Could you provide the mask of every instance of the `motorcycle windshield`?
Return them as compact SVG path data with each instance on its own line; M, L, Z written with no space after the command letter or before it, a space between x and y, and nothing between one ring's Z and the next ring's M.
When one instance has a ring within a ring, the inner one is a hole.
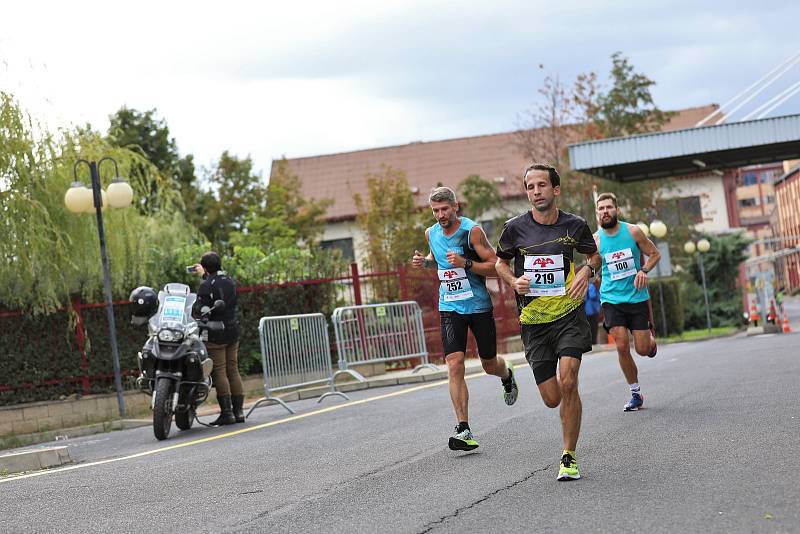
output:
M159 304L158 312L151 318L150 323L151 331L157 332L161 326L184 329L188 324L196 322L192 315L192 308L196 300L196 294L190 293L188 287L181 284L168 284L166 288L170 291L160 291L158 296Z

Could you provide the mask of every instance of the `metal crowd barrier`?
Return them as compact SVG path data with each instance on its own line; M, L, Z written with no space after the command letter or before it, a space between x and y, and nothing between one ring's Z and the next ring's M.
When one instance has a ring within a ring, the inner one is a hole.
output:
M405 302L341 307L334 310L332 317L335 332L339 369L333 377L346 372L362 382L366 380L362 375L353 369L349 369L349 365L383 362L403 359L420 358L421 363L414 368L413 372L426 368L438 371L436 365L429 364L421 310L418 304L412 300Z
M273 392L318 384L328 384L332 390L323 394L316 402L320 402L328 396L337 395L349 400L348 396L335 389L326 317L320 313L267 317L260 318L259 333L264 380L265 397L259 400L248 412L247 417L259 406L264 403L278 403L291 413L295 413L284 401L271 395Z

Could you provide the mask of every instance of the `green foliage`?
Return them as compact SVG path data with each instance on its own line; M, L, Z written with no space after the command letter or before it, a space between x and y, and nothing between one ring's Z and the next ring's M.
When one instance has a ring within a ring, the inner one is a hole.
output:
M487 232L487 236L491 243L498 240L504 224L513 214L503 208L502 198L495 184L476 175L470 175L459 185L460 197L463 201L462 210L467 216L477 222L481 222L487 212L496 212L491 221L491 229Z
M109 116L110 124L108 135L108 139L111 144L138 152L160 171L168 171L176 167L179 159L175 138L170 137L170 132L165 120L156 118L156 109L142 112L122 106L115 114Z
M276 171L272 176L266 192L267 196L266 207L254 205L250 206L244 231L234 233L231 239L232 244L244 246L257 246L266 251L295 248L299 242L304 245L314 247L324 227L324 216L327 209L332 203L330 199L318 200L303 198L301 181L291 170L287 161L283 159L278 161Z
M678 277L667 277L650 281L648 288L652 305L653 315L652 319L658 336L662 336L682 333L684 329L684 317L683 296L681 293L681 285ZM660 291L663 291L663 297L667 328L667 334L663 330L663 324L660 303Z
M704 236L711 244L710 250L702 256L707 288L712 326L729 326L741 324L741 305L740 292L737 288L739 266L746 258L746 251L750 240L741 232L711 236ZM697 251L693 256L686 258L690 270L683 277L684 291L686 295L685 301L685 328L690 329L703 328L707 325L701 275Z
M231 239L234 234L244 232L249 214L255 211L261 211L266 207L267 189L261 177L253 172L253 163L250 157L241 159L225 150L208 178L214 192L214 201L208 207L205 220L199 228L218 251L230 251L232 246Z
M150 193L149 184L159 183L158 211L154 214L142 205L144 213L128 209L105 209L103 214L113 296L117 298L127 296L131 287L159 279L173 264L171 251L191 240L195 232L183 219L179 209L180 198L168 180L161 180L156 169L142 156L129 150L109 145L102 137L88 129L63 132L57 137L31 122L9 94L0 94L0 176L4 182L0 200L0 274L5 282L0 288L0 305L9 308L41 312L68 305L71 295L80 295L88 301L100 300L102 295L102 270L95 215L91 214L71 214L64 206L64 195L74 178L73 166L78 159L96 160L109 155L118 162L121 175L128 176L137 202ZM102 183L108 184L114 173L113 165L105 164L100 169ZM88 182L88 168L79 166L79 177Z
M612 67L610 75L611 88L607 92L598 94L595 105L586 107L596 113L593 119L602 137L617 137L656 131L668 120L671 114L662 111L655 105L650 90L657 83L644 75L635 71L628 58L617 52L612 55Z
M405 174L401 171L384 166L379 174L367 174L367 185L366 198L360 192L353 195L358 214L357 223L366 236L363 245L365 267L372 272L383 272L391 270L408 261L416 249L422 250L425 246L424 227L421 223ZM375 286L376 299L383 301L397 300L399 287L395 280L383 280Z

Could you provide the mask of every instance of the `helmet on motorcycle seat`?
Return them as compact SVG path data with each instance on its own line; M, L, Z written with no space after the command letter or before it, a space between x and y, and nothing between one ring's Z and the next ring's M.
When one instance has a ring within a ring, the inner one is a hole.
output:
M141 317L149 317L156 313L158 309L158 298L156 293L151 287L141 286L132 291L129 299L132 303L133 315Z

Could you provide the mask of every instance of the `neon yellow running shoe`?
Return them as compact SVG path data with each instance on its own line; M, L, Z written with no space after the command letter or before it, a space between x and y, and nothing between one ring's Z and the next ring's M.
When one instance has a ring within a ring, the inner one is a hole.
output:
M571 454L567 452L564 452L561 459L559 473L557 479L559 481L563 481L576 480L581 478L575 457Z
M479 447L478 443L474 438L474 436L468 428L460 432L458 431L458 427L456 427L456 434L449 438L449 447L451 450L466 451L470 451Z

